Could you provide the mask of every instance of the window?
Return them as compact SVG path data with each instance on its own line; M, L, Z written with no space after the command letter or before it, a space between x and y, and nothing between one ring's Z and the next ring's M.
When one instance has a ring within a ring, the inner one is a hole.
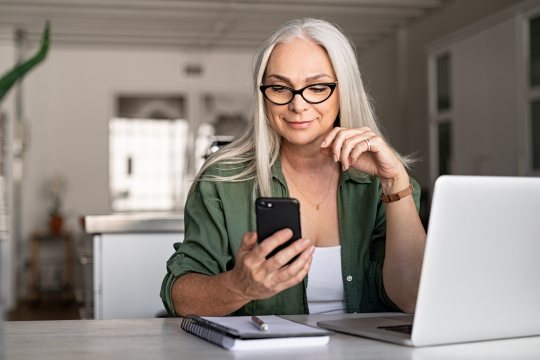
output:
M531 114L531 125L532 129L531 133L532 141L532 168L535 170L540 170L540 101L535 101L532 103Z
M529 27L529 37L530 43L529 45L530 49L529 53L530 57L530 85L535 86L540 84L540 17L530 20Z
M438 172L438 176L452 173L451 172L451 123L447 122L442 122L438 124L438 163L439 167Z
M176 200L181 196L181 186L183 182L186 142L189 126L186 120L162 120L113 118L110 122L110 183L113 211L166 211L174 209Z
M450 109L451 104L450 91L450 55L444 55L437 58L436 68L437 90L437 110L441 111Z
M430 95L430 137L432 144L431 176L433 183L440 175L452 174L453 170L452 165L452 127L454 114L452 110L451 83L451 54L447 51L431 56L429 61L430 71L429 89Z
M120 97L118 103L118 113L127 116L112 118L109 123L109 183L111 198L111 206L114 211L171 211L181 207L185 169L189 122L181 118L183 114L183 99L179 98Z
M540 83L540 17L534 17L529 20L529 82L530 86L529 91L529 103L530 109L529 122L527 134L529 143L528 150L528 162L527 167L530 167L529 171L537 175L540 170Z

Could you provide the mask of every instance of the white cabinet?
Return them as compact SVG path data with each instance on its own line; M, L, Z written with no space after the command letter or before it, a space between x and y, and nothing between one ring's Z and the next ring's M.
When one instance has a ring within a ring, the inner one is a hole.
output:
M160 296L161 283L166 273L166 262L174 251L173 244L184 240L184 232L172 233L104 234L94 235L94 319L103 319L154 318L156 314L164 309Z

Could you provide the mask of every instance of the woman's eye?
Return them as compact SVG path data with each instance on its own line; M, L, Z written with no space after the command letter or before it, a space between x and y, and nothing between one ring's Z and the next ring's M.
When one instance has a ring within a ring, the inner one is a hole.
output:
M315 87L310 87L308 88L311 92L316 93L322 93L326 91L327 91L328 88L325 86L313 86Z
M272 92L277 93L282 93L286 91L287 89L283 87L279 86L273 86L275 87L271 87Z

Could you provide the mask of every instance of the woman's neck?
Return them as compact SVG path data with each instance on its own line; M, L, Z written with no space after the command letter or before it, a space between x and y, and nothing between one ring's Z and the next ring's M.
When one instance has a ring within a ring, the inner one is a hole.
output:
M294 169L294 172L303 173L315 174L325 170L326 169L335 166L333 159L330 158L324 155L320 152L320 147L316 144L304 145L300 146L291 144L284 140L282 144L280 155L281 155L282 162L286 160L288 169Z

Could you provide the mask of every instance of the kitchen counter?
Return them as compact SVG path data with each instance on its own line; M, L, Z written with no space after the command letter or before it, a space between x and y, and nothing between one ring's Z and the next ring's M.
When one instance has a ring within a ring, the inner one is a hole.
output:
M115 233L150 233L173 232L184 232L184 213L139 213L127 214L95 215L85 216L84 220L85 224L85 231L90 234Z
M121 319L154 317L164 310L160 295L161 283L166 273L166 262L175 251L173 245L184 240L184 218L183 213L134 213L130 214L94 215L84 217L86 233L92 234L93 246L93 279L91 288L93 292L93 319Z

